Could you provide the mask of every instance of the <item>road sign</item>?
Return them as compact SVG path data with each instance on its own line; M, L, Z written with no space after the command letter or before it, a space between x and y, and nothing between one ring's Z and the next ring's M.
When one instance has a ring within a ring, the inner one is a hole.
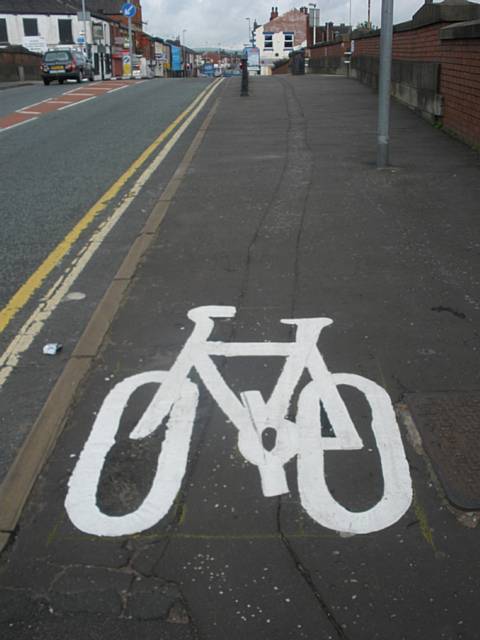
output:
M84 36L81 36L77 37L77 44L85 44L85 38Z
M128 77L131 76L132 70L131 58L130 54L123 54L123 75Z
M137 10L135 5L127 2L122 5L121 10L122 14L126 17L130 17L131 18L135 16Z
M83 12L81 11L77 13L77 18L79 22L83 22L90 21L91 19L91 13L88 11Z

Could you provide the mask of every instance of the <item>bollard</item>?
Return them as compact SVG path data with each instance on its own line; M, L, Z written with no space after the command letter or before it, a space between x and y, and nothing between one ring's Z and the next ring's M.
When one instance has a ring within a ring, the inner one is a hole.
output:
M242 76L241 83L241 97L249 96L249 86L248 63L248 58L242 58L241 63Z

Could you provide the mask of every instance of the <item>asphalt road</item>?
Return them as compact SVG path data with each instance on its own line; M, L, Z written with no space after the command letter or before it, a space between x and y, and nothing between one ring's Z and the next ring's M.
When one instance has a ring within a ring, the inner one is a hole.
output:
M124 89L96 97L90 101L65 110L42 114L38 119L0 133L1 196L0 201L0 310L5 306L86 213L124 172L171 124L209 84L209 79L136 82ZM0 420L2 443L0 454L0 479L4 476L66 362L91 315L145 221L147 216L194 134L199 121L197 117L169 152L149 183L140 192L126 213L117 223L75 283L73 298L61 301L34 342L20 358L9 358L10 348L22 340L25 323L39 310L47 293L60 278L65 278L77 253L88 243L92 233L108 220L130 192L138 172L122 186L90 227L81 233L63 259L53 261L54 267L24 303L0 336L0 346L3 353L0 369L0 379L5 372L11 375L2 389ZM4 90L1 96L2 109L8 113L74 89L90 90L100 85L96 82L61 86L36 85ZM54 359L43 356L42 349L47 342L61 343L64 349ZM169 133L158 147L159 152L169 140ZM13 359L15 372L9 371Z
M0 241L2 248L0 259L0 309L24 281L91 206L157 136L161 133L207 84L208 80L172 80L172 82L152 81L133 85L124 90L98 97L92 101L61 112L46 114L37 120L1 133L0 162L2 169L2 197L0 201ZM37 86L2 91L2 110L8 113L79 86L74 83L70 85ZM89 83L82 83L86 90L90 87Z
M464 423L458 410L450 431L437 436L436 446L455 460L454 478L440 484L420 421L411 417L410 397L440 394L444 411L434 419L434 427L447 421L452 393L479 394L480 370L478 366L480 311L478 200L480 186L478 156L399 105L392 106L392 168L380 172L375 169L375 98L370 90L347 78L310 77L255 78L249 99L240 98L237 79L220 86L217 105L200 146L166 190L175 189L159 231L154 233L102 342L91 357L91 370L69 406L65 427L0 560L0 628L6 640L79 639L129 640L137 636L150 640L479 640L478 592L480 587L479 512L453 505L445 486L459 478L478 488L478 413L470 403L472 446L466 450L453 437Z

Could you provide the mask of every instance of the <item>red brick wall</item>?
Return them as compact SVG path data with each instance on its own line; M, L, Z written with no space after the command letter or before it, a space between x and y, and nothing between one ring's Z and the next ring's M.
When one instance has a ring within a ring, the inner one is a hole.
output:
M285 61L283 64L273 68L272 71L272 75L282 75L289 74L290 70L290 61Z
M440 93L444 96L444 110L443 123L445 127L472 144L480 146L480 39L468 39L464 40L450 40L442 41L442 45Z
M445 26L444 22L422 28L395 32L393 38L393 57L396 59L423 61L439 61L441 53L441 42L439 36L440 29ZM380 36L375 36L366 38L355 40L355 55L364 55L377 56L379 53Z
M339 57L344 55L345 51L348 51L350 46L349 42L339 42L312 48L310 50L310 58L314 59L328 57Z
M447 23L439 23L421 28L395 32L393 42L393 59L441 63L440 92L444 98L443 126L471 144L480 145L480 39L450 40L441 40L440 31ZM380 37L376 36L355 40L354 55L378 56ZM339 47L332 44L327 55L336 56L333 47ZM312 50L312 55L317 52L322 48Z

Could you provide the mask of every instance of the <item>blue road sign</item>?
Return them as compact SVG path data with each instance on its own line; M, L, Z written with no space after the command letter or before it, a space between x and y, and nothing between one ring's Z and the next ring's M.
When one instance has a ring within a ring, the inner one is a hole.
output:
M136 13L137 10L135 5L131 3L127 2L122 5L121 10L122 14L126 17L133 17L137 14Z

